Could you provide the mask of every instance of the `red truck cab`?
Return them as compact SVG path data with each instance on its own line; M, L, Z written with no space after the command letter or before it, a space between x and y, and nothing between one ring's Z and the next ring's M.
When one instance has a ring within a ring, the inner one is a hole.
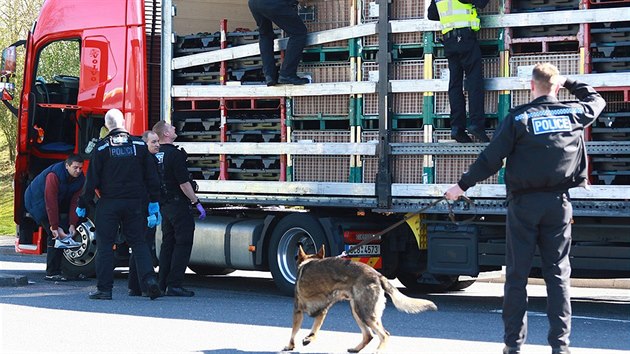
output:
M140 135L147 127L147 95L144 2L140 0L115 1L91 0L88 7L83 1L67 0L48 0L43 5L38 18L25 42L26 52L23 83L19 106L16 110L18 123L17 149L14 180L14 218L17 228L16 252L40 254L46 250L46 234L28 215L23 206L24 192L31 181L46 167L65 158L71 153L81 154L87 161L93 145L100 136L105 112L113 107L125 113L126 128L134 135ZM81 250L65 250L64 270L91 274L92 270L80 269L84 265L94 266L95 243L93 239L93 225L88 221L78 228L83 238Z

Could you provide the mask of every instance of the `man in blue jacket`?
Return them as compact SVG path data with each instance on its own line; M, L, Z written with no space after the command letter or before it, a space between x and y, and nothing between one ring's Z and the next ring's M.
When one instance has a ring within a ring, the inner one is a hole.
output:
M46 280L57 281L67 281L66 276L62 275L61 266L63 253L62 249L80 247L82 244L73 240L78 222L78 217L75 211L78 199L85 180L82 170L84 161L78 155L70 154L65 161L53 164L37 175L27 188L24 199L25 208L33 219L44 228L47 234L47 251Z

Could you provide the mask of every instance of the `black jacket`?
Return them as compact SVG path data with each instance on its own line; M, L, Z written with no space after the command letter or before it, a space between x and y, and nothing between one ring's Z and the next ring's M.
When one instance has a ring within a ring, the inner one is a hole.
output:
M162 172L162 180L163 186L162 197L163 201L167 202L174 199L184 200L188 200L179 185L190 181L190 175L187 168L187 153L182 149L177 148L174 144L160 144L160 150L156 155L158 163Z
M586 151L583 135L584 128L592 124L605 107L605 101L594 89L586 84L567 79L564 85L580 101L560 102L553 96L542 96L527 104L515 107L501 123L490 143L458 181L458 185L465 190L493 175L502 167L504 158L506 158L505 181L508 197L523 193L539 191L558 191L586 184L588 177Z
M80 199L79 206L84 208L90 204L94 198L95 190L99 190L101 198L116 199L146 199L148 194L149 201L158 202L160 183L158 177L158 173L153 155L149 151L143 140L130 135L124 129L115 129L97 143L92 154L86 176L86 181L83 193ZM126 139L116 139L117 136L126 136Z

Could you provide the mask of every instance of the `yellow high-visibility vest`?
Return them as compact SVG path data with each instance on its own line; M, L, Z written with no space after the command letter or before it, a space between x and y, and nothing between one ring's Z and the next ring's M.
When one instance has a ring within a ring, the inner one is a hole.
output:
M440 21L443 34L448 32L456 28L461 28L468 27L477 32L480 28L480 21L475 7L471 4L464 4L457 0L436 0L436 4L440 17Z

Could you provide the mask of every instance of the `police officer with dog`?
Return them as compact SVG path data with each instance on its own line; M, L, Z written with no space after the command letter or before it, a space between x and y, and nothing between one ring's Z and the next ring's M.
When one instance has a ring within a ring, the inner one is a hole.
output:
M189 297L194 296L194 292L183 287L184 276L192 250L195 225L192 209L196 209L200 214L199 219L205 219L206 213L195 193L195 188L191 180L186 164L187 154L173 144L177 136L174 126L164 121L160 121L154 125L153 130L159 137L160 150L156 155L162 179L162 193L160 201L164 216L161 224L162 242L159 257L159 282L160 288L166 296L176 296Z
M133 252L137 270L147 290L147 294L152 300L160 296L159 286L152 267L152 258L144 236L145 232L143 223L148 222L148 227L154 227L160 217L158 200L160 185L153 155L149 153L146 143L140 139L129 134L124 128L124 115L119 109L110 109L105 116L105 125L109 130L108 135L97 143L92 154L87 173L85 186L77 208L77 216L86 217L86 208L93 202L97 189L101 195L95 206L95 218L97 249L96 260L97 290L89 293L89 299L104 300L112 300L114 259L113 246L120 227L125 238ZM149 199L148 212L146 202L147 194Z
M547 314L550 326L548 340L554 354L569 353L569 338L571 330L571 308L569 292L571 268L569 258L571 239L572 208L568 189L588 185L588 174L586 148L583 135L584 129L593 123L605 107L605 101L594 89L586 84L560 76L557 68L549 63L535 65L532 73L531 88L533 102L513 108L500 125L491 142L462 176L458 183L447 190L445 197L450 200L456 200L469 188L500 170L506 157L505 180L507 196L506 237L506 280L504 290L503 310L505 354L518 354L527 337L527 296L526 287L535 251L538 245L542 262L542 271L547 289ZM563 102L557 100L557 93L562 85L580 100Z

